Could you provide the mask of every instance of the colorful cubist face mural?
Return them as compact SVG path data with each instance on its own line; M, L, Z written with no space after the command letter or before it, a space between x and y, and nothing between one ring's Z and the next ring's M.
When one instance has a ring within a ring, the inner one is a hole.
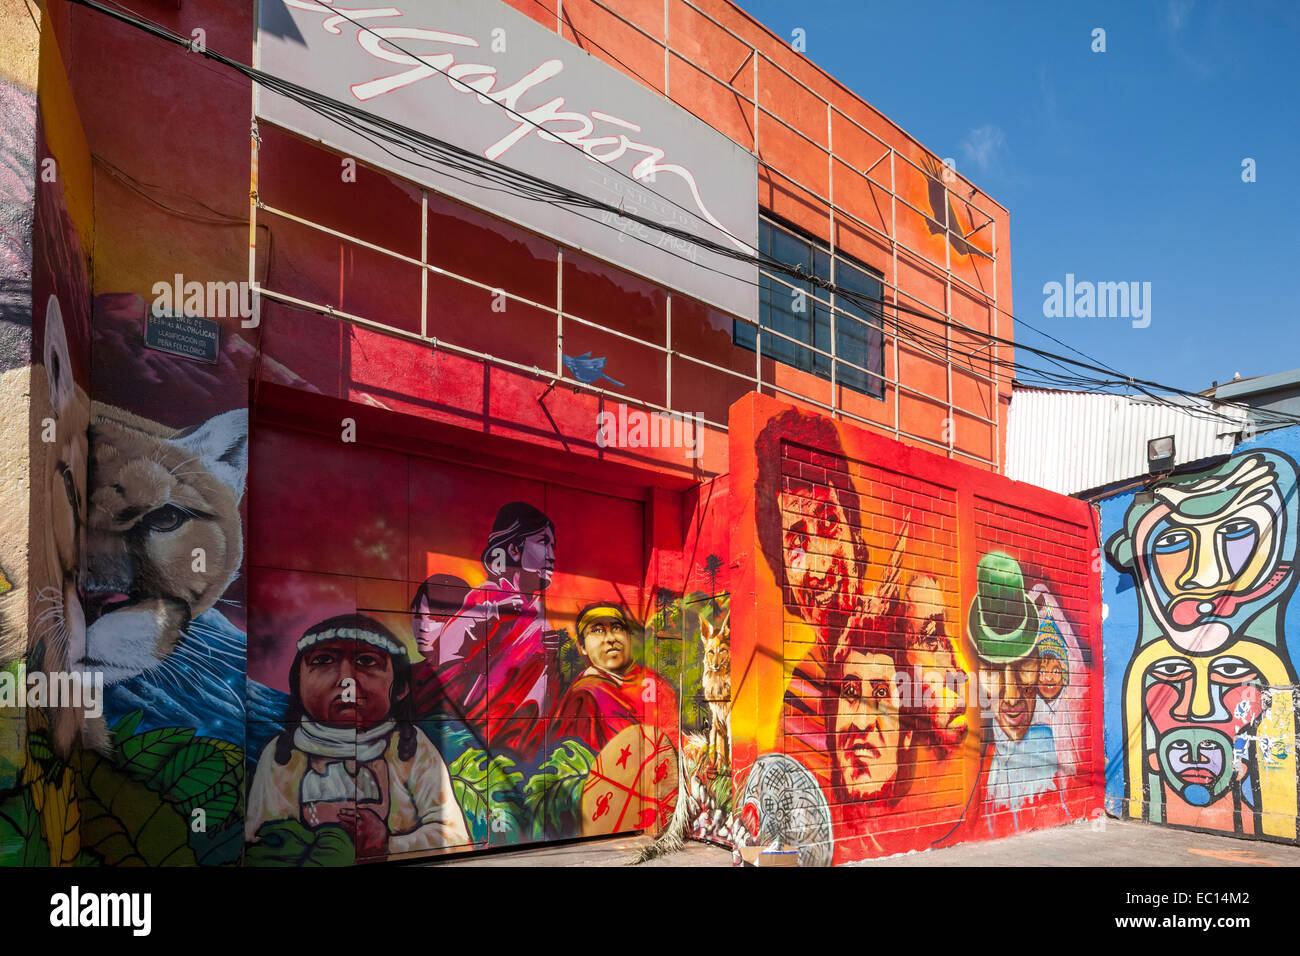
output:
M1158 481L1144 492L1109 499L1101 506L1109 567L1105 573L1107 685L1107 795L1113 806L1131 816L1179 826L1290 840L1297 838L1296 679L1292 647L1297 632L1296 613L1290 606L1294 586L1297 537L1297 433L1293 428L1247 444L1220 465Z
M367 861L664 827L673 816L678 794L678 694L680 637L656 636L682 602L673 594L646 616L641 503L314 436L267 429L253 451L251 516L261 530L250 559L249 679L284 697L283 714L249 722L249 756L255 758L244 828L247 863L262 865ZM286 467L300 477L292 484L281 480Z
M844 862L1061 823L1095 808L1101 795L1089 792L1089 761L1095 727L1087 577L1087 545L1094 534L1086 507L927 455L815 414L756 398L752 433L732 425L732 481L756 488L751 499L739 502L738 533L752 527L758 553L754 604L731 604L732 654L747 679L736 688L736 856L776 844L795 849L804 866Z

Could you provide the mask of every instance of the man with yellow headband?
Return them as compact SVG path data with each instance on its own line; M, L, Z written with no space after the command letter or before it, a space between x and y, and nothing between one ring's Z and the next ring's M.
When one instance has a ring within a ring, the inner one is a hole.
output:
M557 705L552 736L555 741L568 737L580 739L597 753L619 732L635 724L652 725L675 741L678 723L676 695L670 685L656 673L633 660L633 636L635 629L626 612L617 604L601 602L588 605L580 611L577 621L578 647L588 666L565 692Z

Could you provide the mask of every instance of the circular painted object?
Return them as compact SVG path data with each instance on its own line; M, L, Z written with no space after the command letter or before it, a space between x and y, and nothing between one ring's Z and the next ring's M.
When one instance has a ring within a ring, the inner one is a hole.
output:
M581 832L585 836L665 827L672 816L678 796L678 767L676 751L667 733L635 723L616 734L598 754L584 784L581 799Z
M741 846L782 846L798 848L799 866L830 866L834 850L830 810L825 796L815 776L803 764L784 754L766 754L757 759L751 769L739 801L739 825L733 834L737 858Z

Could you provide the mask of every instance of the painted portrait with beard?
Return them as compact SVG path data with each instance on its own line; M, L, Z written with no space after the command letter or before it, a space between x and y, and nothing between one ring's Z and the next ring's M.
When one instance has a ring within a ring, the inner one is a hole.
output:
M777 583L782 587L784 606L794 609L814 631L824 653L833 647L860 602L868 555L860 530L861 518L858 494L853 490L839 436L832 422L791 408L769 421L756 440L757 477L756 498L760 547ZM783 444L832 450L811 452L783 448ZM810 459L801 463L796 456Z
M908 658L904 633L905 613L900 602L890 601L880 613L855 616L836 646L827 674L830 693L823 701L832 751L832 788L836 803L868 804L874 810L888 809L905 793L911 776L905 771L915 731L916 710L905 701L894 675L906 671Z

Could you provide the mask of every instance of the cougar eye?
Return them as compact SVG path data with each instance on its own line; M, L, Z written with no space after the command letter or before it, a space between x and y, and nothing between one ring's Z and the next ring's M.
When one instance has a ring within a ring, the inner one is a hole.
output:
M189 520L190 516L180 509L172 505L166 505L151 512L144 517L141 523L143 527L150 531L165 532L173 531Z

